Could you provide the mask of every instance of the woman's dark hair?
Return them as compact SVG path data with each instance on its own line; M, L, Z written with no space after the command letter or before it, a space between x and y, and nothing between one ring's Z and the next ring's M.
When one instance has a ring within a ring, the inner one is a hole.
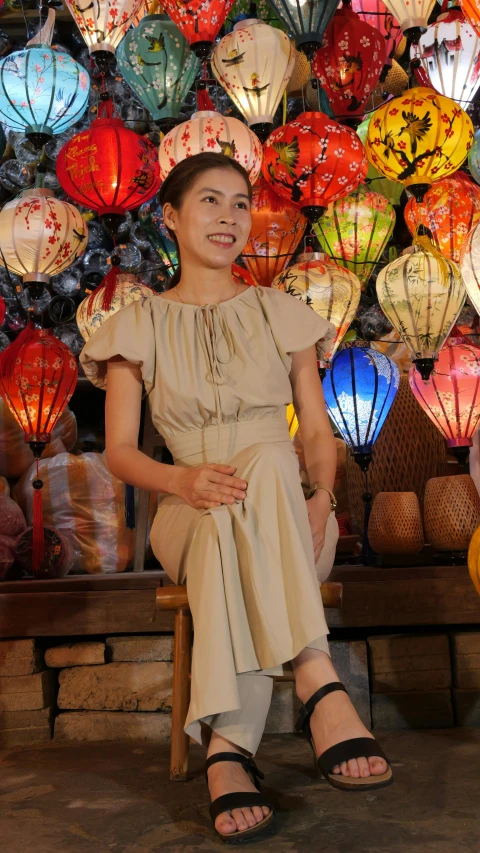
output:
M177 210L181 207L185 195L198 178L205 172L214 169L233 170L244 178L250 202L252 198L252 190L248 174L241 164L235 160L221 153L209 152L203 152L187 158L178 163L167 176L160 189L159 200L162 206L168 202ZM179 282L181 275L180 256L178 242L175 233L166 226L170 236L177 246L179 261L178 266L166 289L171 289Z

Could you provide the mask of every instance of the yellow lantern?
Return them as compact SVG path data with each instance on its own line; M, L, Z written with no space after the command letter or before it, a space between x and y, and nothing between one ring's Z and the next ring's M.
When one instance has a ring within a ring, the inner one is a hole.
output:
M289 293L310 306L315 312L335 326L336 334L329 348L324 354L320 365L321 369L328 366L353 320L360 301L361 289L360 281L354 273L330 261L324 253L310 252L299 255L297 263L291 266L275 278L271 287Z
M422 245L415 245L404 254L383 268L378 274L376 285L378 300L383 311L410 351L412 359L424 380L429 378L440 351L463 306L466 294L459 267L455 262L443 257L432 247L428 249L426 239L422 238Z
M236 106L246 119L248 124L261 139L266 139L273 126L274 116L294 68L296 51L293 43L284 32L268 25L257 19L247 19L236 24L233 30L222 39L214 50L211 61L212 72Z
M415 4L408 0L384 0L384 4L394 17L399 23L404 34L414 42L418 42L420 35L426 31L428 24L428 19L435 4L435 0L415 0Z
M473 140L473 127L470 117L454 101L425 87L418 87L409 90L385 104L377 110L369 125L365 145L368 158L373 165L388 178L404 184L412 193L417 201L422 201L425 193L431 184L457 171L465 160Z

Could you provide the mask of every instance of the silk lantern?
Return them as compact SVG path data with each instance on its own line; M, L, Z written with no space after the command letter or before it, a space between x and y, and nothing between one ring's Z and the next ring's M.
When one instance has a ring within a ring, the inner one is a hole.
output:
M478 314L480 311L480 221L475 226L471 231L468 236L465 243L461 269L464 285L469 298Z
M161 177L163 181L177 163L188 157L204 151L210 151L223 154L236 160L246 169L251 183L255 183L260 171L262 159L262 147L258 138L247 126L237 119L225 116L211 110L202 110L193 114L191 118L169 131L162 140L159 149L159 160Z
M424 87L417 87L390 101L378 109L369 126L365 145L369 161L387 177L402 183L410 190L417 200L421 201L426 191L431 184L453 173L461 166L467 155L473 139L473 125L468 115L455 102Z
M141 227L145 232L150 242L160 258L163 266L168 275L172 277L179 263L178 254L178 247L169 234L164 222L162 212L162 208L156 196L153 199L145 203L139 208L138 217Z
M426 31L428 24L428 20L435 4L435 0L417 0L412 4L411 0L384 0L385 5L392 15L399 23L403 33L407 36L415 43L422 33Z
M475 30L480 37L480 4L479 0L460 0L460 6L467 20Z
M115 283L114 293L108 291L108 282L104 283L108 274L100 285L86 298L79 304L76 314L76 320L80 333L86 342L107 319L122 308L144 297L148 298L153 295L153 291L139 280L134 274L119 273Z
M385 44L380 33L369 24L363 21L348 7L339 10L335 13L325 32L322 47L316 52L312 61L312 73L319 81L327 95L333 113L336 117L345 119L351 116L359 116L365 112L368 99L379 81L385 63Z
M391 180L387 178L369 162L365 184L372 190L382 195L393 205L400 205L403 190L403 185ZM364 145L368 130L369 124L375 114L373 114L360 123L356 130L356 132Z
M393 207L383 196L368 189L361 185L357 190L330 205L325 213L318 221L313 223L313 229L322 249L334 260L355 273L364 287L368 282L392 234L396 219Z
M46 445L50 442L51 434L73 393L77 379L77 362L70 350L48 330L36 328L30 323L13 343L0 354L0 394L20 426L36 460L37 476L32 483L34 490L33 525L33 572L36 576L41 570L44 553L44 540L41 490L44 483L38 478L38 461Z
M423 379L429 379L439 352L446 340L463 306L466 294L459 268L454 262L421 245L415 245L412 252L401 256L380 270L376 283L377 295L381 308L410 351L413 360Z
M300 211L275 193L261 176L253 188L251 211L252 223L249 238L242 253L242 257L249 271L261 286L270 286L274 278L286 267L299 244L308 223Z
M396 51L403 36L401 28L398 22L387 8L382 0L352 0L352 8L359 16L364 21L379 31L384 41L385 47L385 60L384 69L382 73L381 80L385 77L391 67Z
M480 184L480 130L476 130L474 136L473 141L468 156L468 166L471 174L474 180L477 184Z
M321 46L324 32L338 5L338 0L321 0L321 2L312 2L312 0L269 0L270 5L279 18L285 25L288 31L295 39L296 47L305 52L310 60L315 51Z
M360 301L361 289L359 280L352 272L330 261L323 253L313 252L306 252L298 257L297 262L276 277L272 284L272 288L291 294L312 308L318 315L332 323L335 327L336 334L329 349L325 354L324 361L319 364L322 369L329 365L349 327L353 320Z
M285 33L256 19L247 19L236 24L233 31L224 37L214 49L211 60L211 67L214 75L238 109L246 119L249 126L262 138L267 137L272 127L276 111L294 69L296 52L293 44Z
M33 45L12 53L0 60L0 117L11 130L25 134L37 147L41 147L54 135L62 134L81 118L87 107L90 83L88 74L71 56L53 49L48 45Z
M80 213L73 205L55 198L52 191L42 188L25 190L18 196L5 204L0 213L0 222L1 244L0 263L13 273L22 277L25 284L48 284L51 276L59 274L77 260L84 251L87 243L87 226Z
M100 117L94 120L88 128L72 137L61 149L57 157L57 176L64 191L79 204L97 212L107 225L114 227L127 210L132 210L155 195L161 185L157 151L154 145L147 139L126 128L122 120L113 116L111 101L101 103L99 111Z
M363 146L354 131L339 124L324 114L317 112L303 112L296 119L274 130L265 143L262 171L265 178L279 194L298 205L306 217L311 221L318 219L330 203L353 191L365 178L367 171L367 162Z
M213 44L233 4L233 0L162 0L162 7L185 37L194 53L202 60L207 60Z
M447 343L440 351L435 368L428 382L423 381L418 371L412 366L409 373L409 383L415 397L427 415L444 436L449 450L456 455L460 462L465 462L472 443L472 438L480 419L480 350L474 346Z
M167 15L158 14L145 16L137 27L129 30L117 49L117 63L122 75L135 94L150 113L154 121L168 124L178 116L200 67L200 62L190 50L185 39Z
M418 46L411 46L411 59L419 59L422 65L414 72L422 85L430 86L441 94L465 106L473 100L480 84L480 40L475 31L459 10L449 10L445 15L440 15L421 37Z
M95 55L100 62L108 62L108 55L113 56L117 47L134 21L143 5L143 0L85 0L80 4L79 0L65 0L65 5L70 12L91 54Z
M480 188L461 173L456 174L432 185L424 197L423 201L418 204L412 196L408 201L404 210L405 221L413 238L420 223L429 230L433 243L443 256L461 264L469 232L480 219Z

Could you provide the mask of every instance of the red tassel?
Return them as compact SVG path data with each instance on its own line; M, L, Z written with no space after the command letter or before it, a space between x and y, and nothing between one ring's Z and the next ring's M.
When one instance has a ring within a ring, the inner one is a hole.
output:
M21 348L32 339L37 331L33 323L29 323L16 338L0 355L0 375L8 379L12 378L17 359L19 355Z
M206 88L199 88L197 92L197 105L199 111L215 111L215 107Z
M118 265L113 265L100 284L90 295L88 299L87 310L87 317L90 318L93 312L95 298L101 290L103 294L101 307L102 311L108 312L110 310L117 286L118 275L120 271Z
M33 523L32 546L32 567L34 576L37 577L40 573L43 565L44 557L44 533L42 492L43 482L38 477L38 462L37 464L37 479L33 481L32 485L34 489L33 508Z
M269 207L271 212L274 213L284 212L287 206L286 200L276 193L262 176L259 180L260 193L257 197L256 206L257 209L267 206Z

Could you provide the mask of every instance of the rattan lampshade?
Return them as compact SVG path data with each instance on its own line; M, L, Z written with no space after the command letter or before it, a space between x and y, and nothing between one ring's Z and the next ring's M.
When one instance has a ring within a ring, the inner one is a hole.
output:
M471 475L466 474L433 478L428 481L425 488L424 511L425 534L427 540L435 549L443 551L467 551L472 536L480 524L480 498Z
M413 554L421 551L424 544L423 528L420 507L417 495L413 492L379 492L374 499L369 520L368 531L369 543L377 554Z

